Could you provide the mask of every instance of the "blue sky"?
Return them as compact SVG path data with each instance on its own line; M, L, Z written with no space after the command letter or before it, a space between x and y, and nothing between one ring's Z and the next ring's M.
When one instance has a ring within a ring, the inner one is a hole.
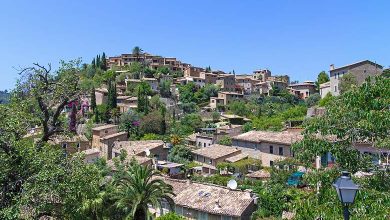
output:
M369 59L388 67L390 63L390 30L389 26L390 16L390 1L316 1L292 0L288 1L266 0L253 0L241 1L219 0L121 1L87 1L67 0L45 1L41 0L29 1L3 1L0 11L0 90L13 88L18 73L14 68L27 66L35 62L42 64L51 63L56 67L61 59L67 60L82 57L84 61L89 63L96 54L104 51L108 56L129 52L136 45L153 54L176 57L185 62L204 67L209 65L214 69L229 71L234 69L236 73L251 73L254 69L267 68L274 74L289 74L292 80L314 80L321 70L328 70L330 64L334 63L336 67L365 59Z

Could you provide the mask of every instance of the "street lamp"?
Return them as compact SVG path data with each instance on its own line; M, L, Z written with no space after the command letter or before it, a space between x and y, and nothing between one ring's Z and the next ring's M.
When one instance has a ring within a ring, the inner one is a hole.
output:
M345 220L349 220L349 216L350 214L348 209L348 205L353 203L355 199L356 194L359 189L359 186L354 183L351 179L349 172L343 171L341 177L338 178L333 184L337 192L339 199L343 205L344 210L343 212L344 218Z

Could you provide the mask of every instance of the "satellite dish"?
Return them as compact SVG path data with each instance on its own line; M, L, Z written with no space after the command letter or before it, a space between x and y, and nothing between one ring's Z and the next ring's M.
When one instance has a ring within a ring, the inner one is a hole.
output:
M232 179L228 181L227 186L228 188L233 189L237 189L237 182L233 179Z
M150 156L150 154L151 154L149 149L147 149L145 150L146 156Z

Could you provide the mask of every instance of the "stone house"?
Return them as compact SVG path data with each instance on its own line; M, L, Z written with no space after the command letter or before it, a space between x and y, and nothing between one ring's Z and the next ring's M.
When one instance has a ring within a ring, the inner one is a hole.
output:
M218 76L217 74L211 73L201 72L199 77L203 79L204 79L205 84L216 84L216 83Z
M312 81L306 81L302 83L290 84L288 87L289 92L294 95L300 99L305 99L309 97L311 95L315 93L316 93L316 84Z
M95 90L96 104L99 105L105 104L107 103L108 95L108 90L105 88L98 88L96 89Z
M218 106L219 105L225 106L231 103L232 101L237 100L244 98L244 95L239 93L233 92L218 92L218 97L210 97L210 104L211 109L216 109Z
M270 76L271 78L271 71L267 69L263 70L257 70L253 71L253 79L259 80L263 82L265 82Z
M193 182L184 180L180 180L168 178L163 178L163 181L173 187L173 191L175 195L173 198L174 202L174 209L175 213L182 216L187 219L230 220L250 220L252 214L256 209L257 200L254 194L248 191L244 191L236 189L231 189L227 187L204 183ZM170 205L165 201L162 202L163 214L170 212ZM160 213L159 210L153 210L152 213L157 213L157 218Z
M127 137L127 133L125 132L119 132L118 129L118 125L113 125L107 124L109 125L105 125L93 128L92 131L93 135L92 140L92 147L95 148L99 149L101 152L101 156L108 160L111 159L112 155L112 151L113 145L115 141L123 141L128 139Z
M90 143L88 139L83 135L77 135L70 137L71 136L57 135L53 137L52 137L50 141L51 144L57 145L61 147L65 152L67 154L72 154L86 150L90 148Z
M112 157L116 157L120 155L122 149L126 151L128 156L134 156L147 157L146 153L147 149L150 153L150 156L152 156L157 160L167 160L168 153L169 149L163 141L159 140L149 140L145 141L118 141L114 143L114 146L112 152Z
M228 136L232 137L242 133L242 125L237 125L230 124L226 125L220 126L216 128L207 128L201 129L201 132L195 133L195 136L194 145L198 147L207 147L213 144L217 144L223 137Z
M136 109L138 105L138 99L137 97L123 96L118 96L117 99L117 105L121 113L124 113L130 110L131 109Z
M342 75L348 74L352 74L356 79L358 85L360 85L364 82L367 77L372 76L380 75L383 71L383 66L380 65L368 60L363 60L365 61L362 61L347 65L335 68L334 64L330 65L330 90L333 96L336 96L340 94L340 87L339 89L340 78L344 76Z
M261 160L263 166L272 166L275 160L279 160L283 159L287 157L292 157L293 153L291 150L291 145L297 141L301 140L303 136L300 134L301 130L299 129L288 130L279 132L263 131L251 131L232 137L232 146L236 147L253 158Z
M249 76L237 76L235 77L236 83L236 92L237 90L245 95L247 95L251 94L256 91L255 86L258 83L262 83L260 82L262 81L253 79L253 77Z
M214 174L218 171L216 167L219 163L223 162L228 158L241 154L241 150L239 150L233 147L222 145L217 144L213 144L208 147L202 148L192 151L194 161L198 162L202 164L202 172L208 174Z
M331 92L330 81L323 83L319 85L319 92L321 96L321 98L324 98L327 94Z
M101 151L99 149L95 148L90 148L92 149L88 149L80 152L83 153L84 153L85 157L84 160L85 163L93 163L97 161L99 157L100 159L101 157Z
M224 75L219 75L217 76L216 85L219 86L222 91L233 92L234 92L236 87L235 76L231 74L222 74Z
M185 69L183 75L184 73L184 77L200 77L200 73L206 71L203 68L190 66Z

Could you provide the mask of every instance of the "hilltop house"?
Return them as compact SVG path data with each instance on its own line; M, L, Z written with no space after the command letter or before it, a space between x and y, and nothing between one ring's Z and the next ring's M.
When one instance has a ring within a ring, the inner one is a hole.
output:
M316 84L312 81L304 81L306 82L300 83L290 84L288 87L289 92L294 95L300 99L305 99L316 92Z
M291 145L297 141L302 140L301 129L293 129L279 132L263 131L251 131L232 137L232 146L236 147L244 153L248 154L250 157L261 160L263 166L272 166L275 160L281 160L287 157L292 157L293 153L291 150Z
M229 104L233 101L236 100L241 99L245 96L244 95L239 93L233 92L218 92L218 97L210 97L210 104L211 109L217 109L217 108L219 105L224 106Z
M340 87L339 89L340 78L344 76L342 75L348 74L352 74L356 79L358 85L360 85L364 82L367 77L372 76L380 75L383 71L383 66L380 65L368 60L363 60L365 61L362 61L347 65L335 68L334 64L330 65L330 90L332 94L332 95L336 96L340 94Z

